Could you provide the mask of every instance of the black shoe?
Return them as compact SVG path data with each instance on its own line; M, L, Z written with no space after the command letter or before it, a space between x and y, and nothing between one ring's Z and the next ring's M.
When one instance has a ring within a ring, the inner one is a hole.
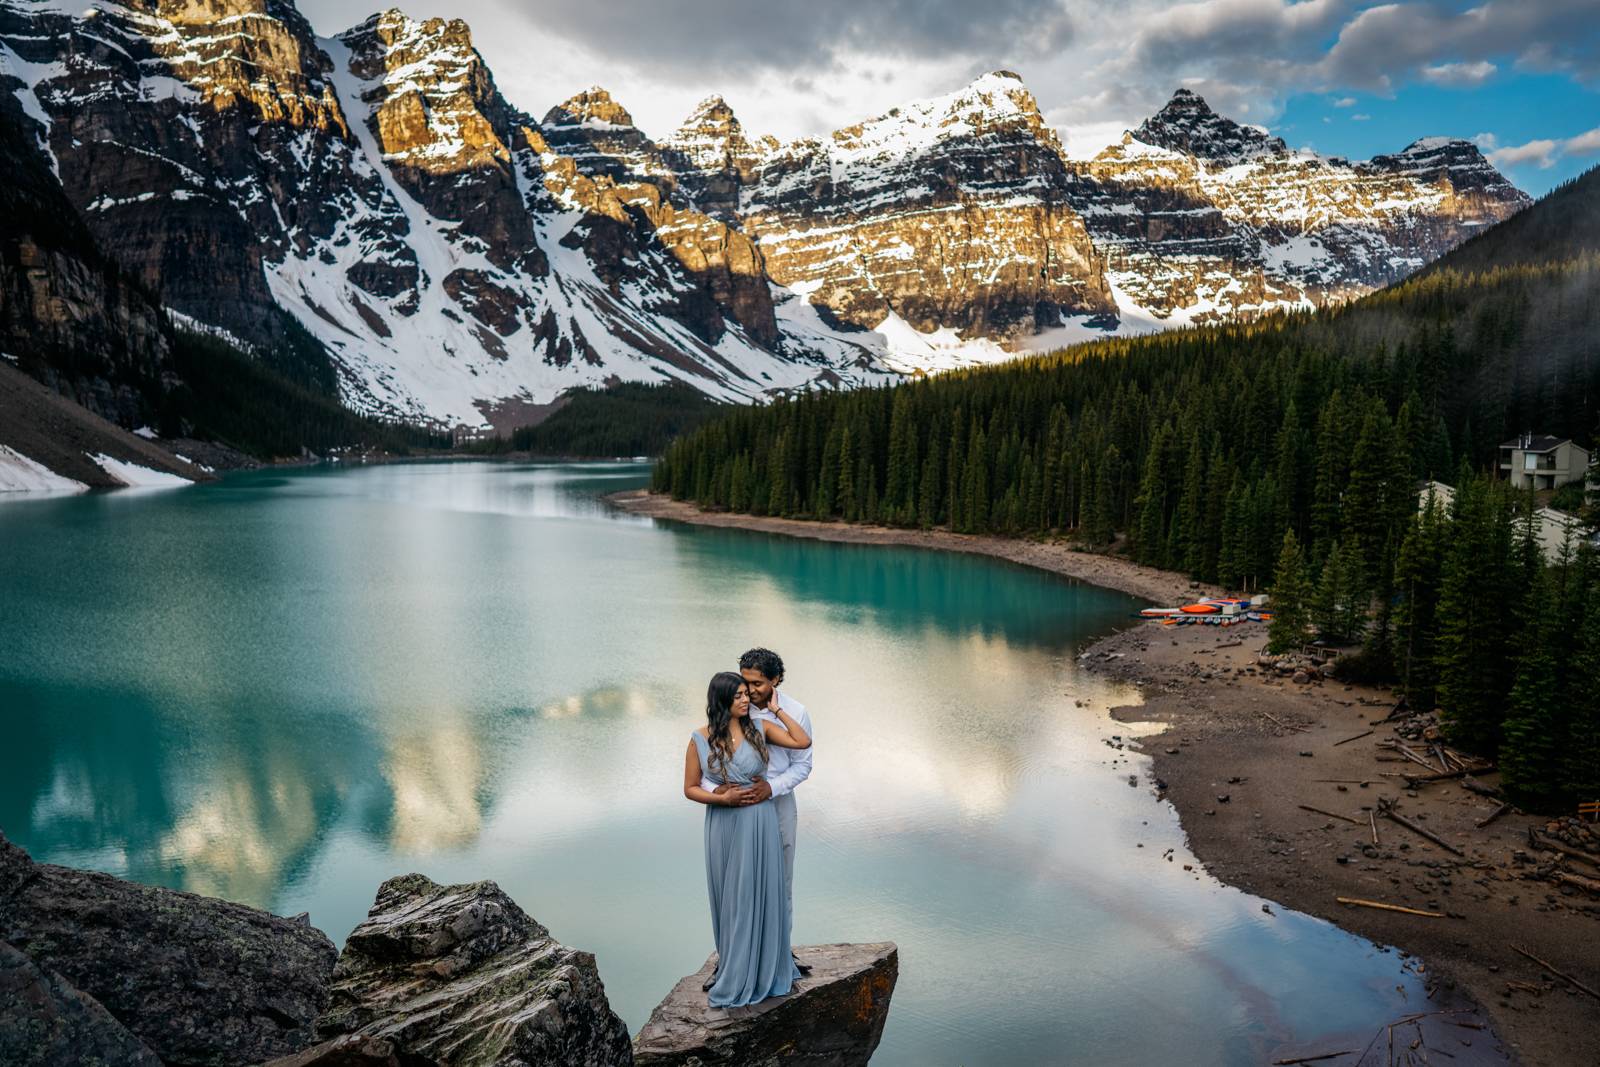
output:
M794 964L802 977L809 976L812 972L812 967L799 961L797 956L791 955Z
M717 979L717 975L714 971L710 977L703 983L702 987L703 991L709 991L714 985Z

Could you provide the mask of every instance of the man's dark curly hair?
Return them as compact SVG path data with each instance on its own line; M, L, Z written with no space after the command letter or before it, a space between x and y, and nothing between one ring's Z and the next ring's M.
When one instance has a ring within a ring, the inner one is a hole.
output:
M785 671L783 661L777 653L765 648L757 647L749 650L740 657L739 666L741 670L752 669L759 670L768 680L779 681L784 677Z

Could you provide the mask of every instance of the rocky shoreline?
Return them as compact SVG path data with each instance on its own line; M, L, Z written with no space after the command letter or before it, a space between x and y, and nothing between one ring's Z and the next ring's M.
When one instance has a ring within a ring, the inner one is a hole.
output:
M1406 952L1410 969L1427 978L1435 1004L1417 1011L1468 1008L1437 1040L1474 1043L1439 1046L1461 1063L1521 1062L1538 1067L1600 1062L1600 1004L1548 967L1593 989L1600 988L1600 900L1547 878L1559 856L1529 846L1529 828L1538 833L1547 820L1514 812L1477 827L1500 804L1454 778L1409 788L1405 770L1420 771L1385 746L1402 722L1383 722L1395 705L1388 691L1261 667L1265 628L1137 625L1097 641L1080 658L1086 668L1139 685L1145 702L1112 711L1119 720L1164 722L1168 729L1141 742L1151 758L1147 780L1175 807L1196 857L1217 879ZM1215 591L1176 575L1057 544L715 513L640 490L606 498L624 511L670 520L851 543L902 545L990 555L1170 604ZM1376 816L1379 797L1398 803L1402 817L1435 833L1464 854L1456 855L1399 824ZM1437 918L1337 902L1339 896L1438 913ZM1485 774L1469 780L1492 791L1498 776ZM1545 967L1514 951L1512 944L1543 961Z
M698 973L685 978L658 1008L636 1042L609 1005L593 954L561 945L492 881L445 886L413 873L384 881L365 920L350 933L342 952L304 916L285 918L237 904L35 861L0 833L0 1063L22 1067L76 1067L87 1064L183 1067L479 1067L626 1067L636 1062L724 1067L794 1062L833 1067L865 1067L881 1037L899 968L894 944L799 946L797 952L818 965L791 995L732 1012L707 1008Z

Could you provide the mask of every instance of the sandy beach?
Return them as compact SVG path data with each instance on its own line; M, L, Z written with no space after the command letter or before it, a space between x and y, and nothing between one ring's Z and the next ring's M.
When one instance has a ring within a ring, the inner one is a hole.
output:
M1445 1057L1415 1062L1503 1062L1501 1051L1533 1067L1600 1063L1600 1001L1552 971L1600 991L1600 898L1541 878L1552 857L1529 846L1528 827L1543 828L1547 820L1514 812L1477 827L1499 804L1452 779L1409 788L1404 773L1422 771L1385 746L1401 723L1384 723L1396 701L1389 691L1320 679L1297 682L1258 665L1267 630L1257 623L1227 628L1136 623L1099 641L1081 655L1086 667L1139 685L1146 702L1112 712L1122 721L1159 721L1168 729L1142 741L1152 758L1148 783L1175 806L1197 859L1218 879L1407 953L1412 970L1427 977L1436 1000L1417 1012L1476 1006L1470 1014L1434 1017L1421 1046ZM1174 574L1053 543L714 513L639 490L607 498L624 510L663 519L859 544L892 544L990 555L1172 605L1217 591ZM1397 804L1396 813L1456 847L1458 856L1376 811L1380 797ZM1337 903L1342 896L1428 912L1424 915ZM1600 879L1600 871L1573 860L1571 872ZM1336 1067L1356 1063L1354 1055L1319 1060ZM1499 785L1493 773L1473 779L1486 788Z

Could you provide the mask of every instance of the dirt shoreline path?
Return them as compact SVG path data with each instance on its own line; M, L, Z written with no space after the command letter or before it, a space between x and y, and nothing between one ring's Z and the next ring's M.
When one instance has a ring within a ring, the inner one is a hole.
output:
M1479 830L1474 824L1497 806L1453 780L1406 790L1400 763L1377 743L1395 735L1385 719L1394 701L1388 691L1330 681L1294 684L1256 666L1266 630L1256 625L1228 628L1135 624L1092 645L1080 658L1085 667L1139 685L1146 703L1112 711L1119 720L1166 722L1167 730L1142 742L1153 760L1149 773L1175 807L1197 858L1217 879L1420 958L1412 968L1429 977L1441 1003L1474 1002L1494 1031L1443 1026L1453 1062L1501 1062L1497 1044L1531 1067L1563 1067L1600 1063L1600 1003L1511 949L1514 943L1593 989L1600 989L1600 900L1527 877L1535 866L1526 831L1546 820L1512 813ZM641 490L608 497L620 509L657 518L850 543L905 545L994 556L1170 604L1215 591L1173 574L1051 543L706 512ZM1399 812L1463 850L1460 858L1393 822L1376 819L1380 845L1373 847L1368 813L1380 796L1400 802ZM1447 914L1438 919L1337 904L1339 895ZM1351 823L1302 809L1302 804L1347 817ZM1349 1055L1318 1062L1354 1067Z

